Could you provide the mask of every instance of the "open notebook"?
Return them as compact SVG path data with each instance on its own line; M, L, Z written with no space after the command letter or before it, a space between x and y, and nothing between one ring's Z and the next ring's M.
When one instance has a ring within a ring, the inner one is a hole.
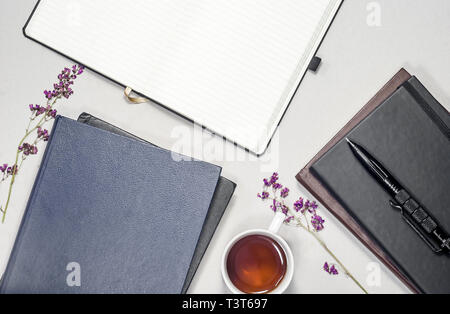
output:
M264 152L270 140L337 11L343 0L177 0L94 0L40 0L23 31L26 36L79 62L124 86L128 86L137 92L257 154Z

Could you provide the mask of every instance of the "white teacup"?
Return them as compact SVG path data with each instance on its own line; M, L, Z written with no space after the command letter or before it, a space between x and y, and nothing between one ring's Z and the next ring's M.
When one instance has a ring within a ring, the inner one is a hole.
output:
M222 271L222 275L225 282L230 291L235 294L243 294L244 292L240 291L232 282L228 275L227 266L228 255L231 249L239 240L252 235L262 235L270 238L280 245L284 251L286 258L286 272L283 279L274 290L267 293L272 294L280 294L286 291L292 280L294 271L294 260L292 252L289 246L284 239L280 237L277 233L282 225L287 216L281 213L277 213L274 218L270 226L267 230L263 229L259 229L249 230L235 236L227 245L223 254L221 267Z

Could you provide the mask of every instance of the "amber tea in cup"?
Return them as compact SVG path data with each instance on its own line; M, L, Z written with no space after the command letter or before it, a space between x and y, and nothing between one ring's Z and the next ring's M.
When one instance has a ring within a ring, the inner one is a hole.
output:
M284 279L287 269L287 258L284 250L279 243L272 238L261 234L253 234L245 237L236 242L229 251L226 263L227 272L230 280L236 288L245 293L254 294L261 294L268 293L276 289Z

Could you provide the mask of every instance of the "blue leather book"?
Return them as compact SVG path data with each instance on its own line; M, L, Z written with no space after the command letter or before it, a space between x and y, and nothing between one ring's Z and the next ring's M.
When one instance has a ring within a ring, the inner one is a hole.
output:
M121 136L59 116L55 122L50 140L47 147L0 289L0 293L180 293L221 172L220 167L198 161L179 161L181 156L134 139Z

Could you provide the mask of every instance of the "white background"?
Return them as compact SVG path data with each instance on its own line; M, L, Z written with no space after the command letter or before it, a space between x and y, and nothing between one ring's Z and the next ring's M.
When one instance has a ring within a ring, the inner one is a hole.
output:
M439 101L450 109L450 21L448 17L450 2L446 0L387 0L373 2L380 7L381 26L374 26L366 21L373 12L366 6L373 1L357 0L345 0L318 54L324 60L317 74L308 73L281 124L270 152L259 161L240 151L239 157L245 160L216 160L207 156L203 158L221 165L225 176L238 184L234 197L213 239L190 289L190 293L223 293L228 292L220 276L221 255L226 243L236 234L248 229L266 227L273 216L268 207L257 200L255 195L260 191L262 178L270 175L271 170L279 171L283 183L291 188L291 198L309 195L296 181L294 176L361 108L401 67L416 75ZM72 62L23 37L22 29L36 1L31 0L0 0L0 163L12 161L17 144L25 129L29 113L28 103L44 103L42 90L51 88L59 71ZM59 113L75 119L83 111L89 112L162 147L179 150L179 139L172 133L180 128L194 129L192 124L154 104L131 105L124 100L122 88L94 73L88 71L77 80L73 98L61 104ZM294 281L287 292L294 293L360 293L358 289L346 276L331 277L321 270L324 261L333 262L316 242L301 230L285 228L280 233L292 247L296 263ZM323 215L326 221L326 228L321 235L331 248L357 278L365 285L371 263L378 263L375 257L354 238L337 220L324 210ZM40 155L27 162L17 180L6 223L0 226L0 273L5 268L40 161ZM381 269L380 285L367 287L370 293L406 293L410 292L383 265ZM5 202L6 185L0 188L0 202ZM205 140L208 145L222 142L217 138ZM226 142L225 149L231 149L232 145ZM199 149L201 145L195 144L194 149Z

